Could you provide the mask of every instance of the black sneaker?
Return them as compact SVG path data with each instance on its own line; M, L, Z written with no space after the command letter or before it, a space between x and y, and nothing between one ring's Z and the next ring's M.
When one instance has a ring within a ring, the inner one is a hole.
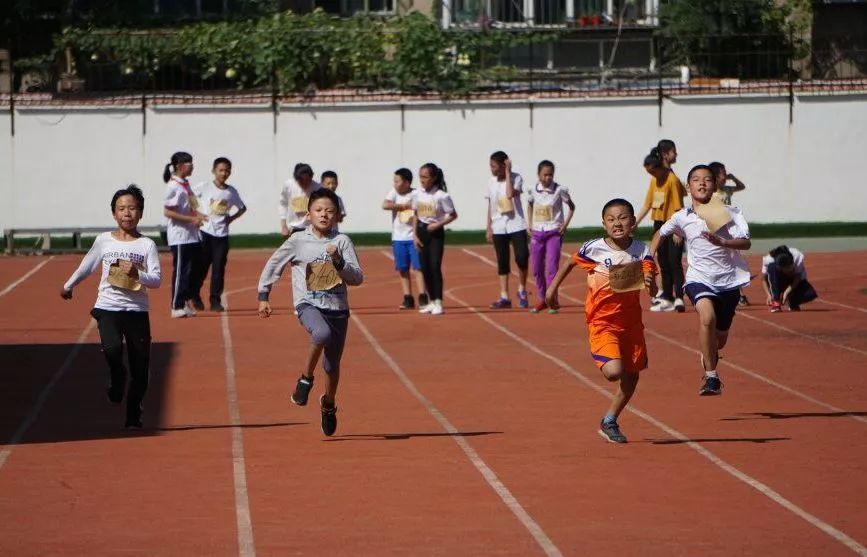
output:
M748 299L745 295L741 294L739 300L738 304L742 306L749 306L750 304Z
M123 386L118 387L115 385L111 385L107 390L107 394L109 402L114 405L119 405L123 400L124 392Z
M329 408L324 407L324 395L320 396L321 416L321 427L323 434L330 437L336 432L337 426L337 420L336 416L337 408L334 404Z
M140 415L136 417L127 416L125 423L124 428L128 430L141 430L143 427L143 423Z
M400 310L407 310L414 309L414 298L410 295L404 295L402 304L397 308Z
M718 377L705 376L699 392L700 396L710 396L721 395L722 383Z
M224 306L218 301L219 302L211 302L210 307L210 311L215 312L224 312L226 311Z
M196 311L204 311L205 307L202 299L198 295L190 300L193 306Z
M423 293L418 295L418 307L420 308L429 305L430 302L429 297L426 293Z
M605 440L611 443L627 443L627 438L622 434L616 421L614 422L606 422L603 420L600 424L600 428L598 432Z
M294 391L290 398L293 403L299 406L305 406L308 401L309 394L313 386L314 378L302 375L298 380Z

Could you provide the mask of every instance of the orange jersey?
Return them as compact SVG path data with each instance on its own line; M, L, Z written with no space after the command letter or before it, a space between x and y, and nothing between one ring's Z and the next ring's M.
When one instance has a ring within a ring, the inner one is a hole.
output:
M587 271L588 291L585 304L586 323L618 331L623 331L635 328L643 329L640 300L640 290L619 293L612 290L609 283L609 270L611 266L640 261L643 273L656 272L656 267L648 248L643 242L634 239L627 249L622 250L609 246L604 239L595 239L584 244L577 254L572 255L572 261Z

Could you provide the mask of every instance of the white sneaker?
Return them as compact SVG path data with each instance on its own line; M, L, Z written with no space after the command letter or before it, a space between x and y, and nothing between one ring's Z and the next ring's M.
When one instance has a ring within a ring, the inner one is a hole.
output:
M665 299L661 299L657 304L651 306L650 309L651 312L670 312L675 310L675 304Z
M682 298L676 298L673 304L673 307L676 312L682 313L686 311L684 302Z
M172 309L171 312L171 318L184 318L188 317L188 314L185 307L182 309Z
M197 311L195 309L192 305L192 301L188 300L185 305L184 310L187 314L187 316L191 317L197 315Z
M431 312L429 313L432 315L441 315L445 312L444 311L441 300L434 300L432 304L434 306Z
M659 304L660 302L666 300L660 296L662 295L656 295L658 296L653 297L650 302L652 307L653 306Z
M428 304L419 309L419 313L424 314L431 314L435 308L435 304L432 302Z

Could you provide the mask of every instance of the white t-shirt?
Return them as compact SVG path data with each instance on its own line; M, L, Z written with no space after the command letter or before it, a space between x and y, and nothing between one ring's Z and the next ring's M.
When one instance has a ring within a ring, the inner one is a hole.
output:
M421 189L415 191L417 192L413 201L413 207L416 217L422 222L426 224L443 221L448 214L455 212L455 208L452 200L449 194L441 190L437 186L428 191Z
M309 224L309 220L307 219L309 194L321 188L321 184L313 180L309 187L305 190L293 179L289 179L284 184L281 193L279 204L279 216L281 220L285 220L288 227L305 227Z
M408 209L402 211L392 210L391 214L392 218L392 241L413 241L413 228L412 219L414 216L413 209ZM391 189L386 196L385 200L398 205L408 205L413 208L418 189L410 189L406 194L399 194L396 190Z
M233 186L226 184L224 188L220 188L212 181L207 181L196 185L193 190L199 201L200 212L208 215L209 220L204 222L200 228L201 231L215 237L225 237L229 235L229 227L228 220L232 207L239 211L246 208L237 191Z
M485 197L488 201L491 220L491 226L493 234L509 234L526 230L527 226L523 207L521 203L521 195L523 188L523 181L520 175L514 172L511 174L513 187L517 195L510 199L506 198L506 180L500 181L494 176L489 179L487 192Z
M101 276L98 288L98 297L93 307L110 311L136 311L145 312L149 310L148 289L159 288L161 280L160 266L157 248L153 240L143 236L133 241L119 241L112 236L112 232L104 232L97 236L92 247L85 256L78 268L64 284L64 288L70 290L99 268L101 268ZM138 268L140 289L132 290L112 285L109 281L109 272L112 265L119 260L131 261Z
M546 190L539 182L527 192L528 201L532 206L533 213L532 230L545 232L558 229L565 221L564 204L568 204L571 199L568 188L554 182L551 190Z
M801 280L806 280L807 276L804 260L804 254L799 250L789 246L788 248L793 257L795 274L800 277ZM767 275L767 269L769 264L774 263L774 258L769 255L765 255L762 260L762 269L761 271L762 275Z
M659 232L662 237L677 234L686 240L688 268L685 279L686 284L699 282L717 292L738 288L750 283L750 275L747 264L740 251L713 245L710 241L701 237L702 233L709 231L705 221L698 216L691 207L685 207L676 212L671 218L662 225ZM715 233L723 239L750 239L748 224L738 208L726 207L732 217L731 221Z
M196 211L205 213L199 210L199 202L195 195L190 195L189 182L172 175L168 183L166 197L164 203L165 207L179 213L193 215ZM169 246L198 243L201 239L198 227L192 223L169 218L167 224L167 238Z

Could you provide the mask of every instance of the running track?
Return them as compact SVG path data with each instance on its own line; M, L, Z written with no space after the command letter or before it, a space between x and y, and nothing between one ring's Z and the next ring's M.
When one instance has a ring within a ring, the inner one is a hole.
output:
M360 251L367 283L351 292L353 314L338 400L340 424L335 438L322 437L316 405L300 408L287 403L308 341L289 308L289 284L284 278L272 297L277 313L267 321L255 316L255 283L268 251L232 252L227 282L229 313L170 321L167 286L152 294L152 384L146 403L145 432L122 433L122 411L104 401L105 367L90 320L96 276L79 286L71 303L59 299L60 286L80 258L0 258L0 554L5 555L494 555L867 555L867 295L867 252L809 255L811 279L823 297L800 314L770 314L759 304L740 310L719 370L726 386L722 398L700 398L695 314L644 314L651 363L621 424L631 443L621 447L602 442L595 430L611 389L590 360L581 304L585 292L583 272L576 268L564 291L566 307L557 316L487 310L497 290L490 246L449 248L446 257L446 315L438 318L395 311L401 295L390 261L380 248ZM763 299L756 283L747 292L755 303ZM163 276L171 274L170 260L163 259Z

